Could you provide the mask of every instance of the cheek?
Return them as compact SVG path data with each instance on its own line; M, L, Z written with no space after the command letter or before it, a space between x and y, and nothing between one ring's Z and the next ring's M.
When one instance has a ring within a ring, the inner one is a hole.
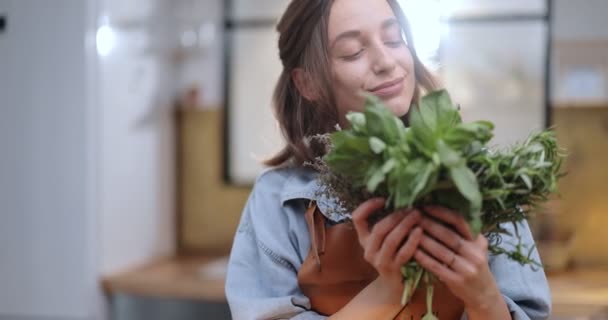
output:
M344 90L355 92L364 89L364 82L366 71L366 65L361 61L359 62L352 62L348 63L338 62L334 64L334 70L336 70L333 74L334 82Z
M409 49L407 47L402 49L403 51L398 54L397 58L398 64L412 76L411 78L415 78L415 74L414 61L413 57Z
M403 70L404 70L407 75L406 82L406 89L407 95L413 94L414 89L416 85L416 75L413 56L411 55L410 50L406 48L402 54L398 57L398 63ZM409 98L411 99L411 95Z
M360 67L355 63L351 63L348 65L343 64L335 66L334 70L340 70L333 73L333 82L337 106L340 114L343 115L350 111L359 111L363 109L364 99L360 94L364 88L365 68Z

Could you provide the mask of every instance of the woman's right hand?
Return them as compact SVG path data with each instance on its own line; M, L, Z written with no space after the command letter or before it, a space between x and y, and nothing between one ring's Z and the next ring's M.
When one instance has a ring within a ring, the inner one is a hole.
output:
M403 281L401 271L401 267L412 259L424 232L418 225L422 217L420 212L416 210L394 212L381 220L370 228L368 221L370 216L385 206L385 200L381 198L374 198L363 203L353 211L352 218L360 243L364 250L364 259L378 271L379 275L377 280L384 289L390 291L390 295L400 300L403 289Z

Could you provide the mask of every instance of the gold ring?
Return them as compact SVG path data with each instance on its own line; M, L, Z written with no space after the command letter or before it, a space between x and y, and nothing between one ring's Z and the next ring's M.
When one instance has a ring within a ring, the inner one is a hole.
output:
M448 267L452 268L452 266L455 262L457 257L458 256L454 253L450 262L448 265Z

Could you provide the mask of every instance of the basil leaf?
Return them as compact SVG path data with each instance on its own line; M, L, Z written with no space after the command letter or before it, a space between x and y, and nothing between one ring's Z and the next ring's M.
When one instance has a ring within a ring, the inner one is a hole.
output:
M462 122L462 121L457 108L452 101L447 91L445 90L439 90L430 93L421 99L421 106L423 117L429 127L435 132L436 136L440 136L448 129Z
M449 168L464 164L465 160L459 153L448 146L444 141L440 139L437 144L437 148L440 160L442 164Z
M382 167L382 172L386 174L388 174L396 165L397 161L393 158L392 158L387 161L386 161Z
M492 130L495 128L492 123L485 121L478 121L471 123L461 123L454 127L448 130L444 136L445 141L451 146L457 149L462 148L471 143L475 142L479 142L483 144L487 143L493 136Z
M352 152L358 155L368 155L372 153L371 149L369 145L369 141L367 138L354 135L352 132L346 131L338 131L332 134L331 139L336 153L345 153Z
M367 130L366 123L366 119L364 114L359 112L350 112L346 115L346 119L350 122L353 129L355 131L362 134L365 134Z
M389 180L389 185L397 188L393 190L389 189L389 192L393 191L397 194L394 200L394 208L400 208L409 207L414 203L421 193L427 186L431 176L433 176L435 168L433 164L421 159L417 159L402 167L389 177L390 180L396 180L396 183Z
M377 97L372 96L368 96L367 105L364 112L366 119L367 132L370 136L374 136L378 137L387 143L392 145L396 143L402 135L401 131L394 119L395 117L389 109L385 107Z
M450 176L452 180L462 195L470 201L472 208L481 208L481 195L478 183L474 174L465 164L461 164L461 165L453 167L449 169Z
M386 148L387 147L385 143L380 139L376 137L370 137L369 140L369 144L372 151L376 154L381 154Z
M376 191L377 187L382 183L384 182L385 178L385 173L380 169L376 170L374 174L370 177L367 183L367 190L372 193Z
M418 150L427 156L431 157L436 148L435 145L435 137L433 132L425 122L423 119L419 106L413 105L410 109L410 134L407 136L409 141L416 146Z

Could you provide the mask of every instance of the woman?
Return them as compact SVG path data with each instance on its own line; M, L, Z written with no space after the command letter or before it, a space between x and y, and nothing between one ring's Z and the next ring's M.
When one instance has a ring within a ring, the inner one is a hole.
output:
M322 214L335 203L317 195L316 173L302 164L322 155L323 148L307 142L306 137L320 133L331 132L337 123L346 126L346 112L363 110L362 90L380 97L394 114L404 119L412 103L418 100L422 92L434 89L432 77L416 56L405 16L395 0L292 0L278 25L280 58L284 67L274 94L275 113L288 145L267 163L273 167L258 178L245 208L235 239L228 270L226 293L234 319L391 319L398 315L419 320L425 310L424 293L419 291L405 311L399 302L403 289L400 266L413 259L440 279L435 295L434 310L438 310L440 319L458 319L465 314L470 319L546 319L550 310L549 291L544 273L516 264L503 256L489 257L485 236L473 237L464 220L458 215L438 207L426 207L424 215L416 210L394 213L373 226L367 224L367 217L384 206L384 199L372 199L360 205L353 213L354 231ZM527 245L534 245L527 223L521 223L518 230Z

